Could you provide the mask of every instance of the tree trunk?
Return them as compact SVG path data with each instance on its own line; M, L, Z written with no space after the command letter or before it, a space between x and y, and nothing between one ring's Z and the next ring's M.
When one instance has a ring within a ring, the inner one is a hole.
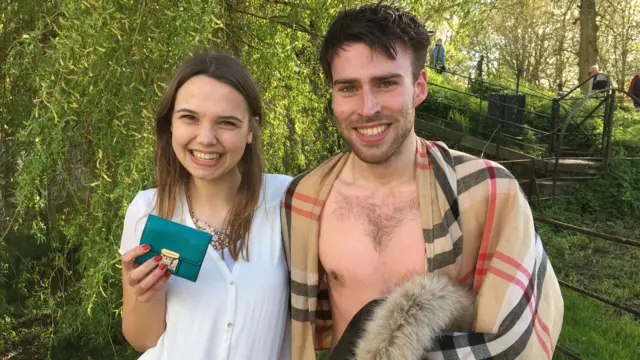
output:
M598 51L597 44L597 32L598 28L596 22L596 7L595 0L580 0L580 35L579 58L578 64L579 70L579 75L578 79L580 83L589 77L589 70L591 66L597 64ZM584 93L589 91L590 82L586 82L581 88Z
M565 37L560 35L557 45L556 52L555 77L554 75L555 83L551 85L556 86L564 83L564 79L565 63L564 57Z
M532 67L528 76L530 82L536 85L540 85L540 81L542 77L541 74L543 63L547 64L548 57L545 51L547 42L547 36L545 32L541 33L543 34L537 33L536 36L536 46L532 63Z

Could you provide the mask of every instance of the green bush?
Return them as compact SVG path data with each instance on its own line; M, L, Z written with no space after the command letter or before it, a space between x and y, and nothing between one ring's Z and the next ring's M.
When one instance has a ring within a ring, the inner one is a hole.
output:
M452 110L449 114L449 118L448 120L452 122L456 125L456 130L460 131L466 134L468 134L470 129L470 119L456 110Z
M636 112L634 108L628 109L622 109L622 108L615 111L614 116L612 150L612 154L617 157L627 157L640 156L640 112Z

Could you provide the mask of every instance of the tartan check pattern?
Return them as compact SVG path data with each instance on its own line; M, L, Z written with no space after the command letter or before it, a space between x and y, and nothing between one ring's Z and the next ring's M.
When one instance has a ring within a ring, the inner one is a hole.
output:
M441 337L438 345L425 357L429 359L551 359L561 330L564 306L558 282L535 228L531 210L515 178L499 164L449 149L442 143L419 139L416 150L416 178L425 246L427 272L442 272L473 290L476 296L476 315L473 332L448 334ZM290 270L293 360L315 360L315 350L330 348L332 327L327 278L318 261L319 219L332 186L351 153L347 152L333 157L314 169L294 179L286 191L281 210L283 238Z

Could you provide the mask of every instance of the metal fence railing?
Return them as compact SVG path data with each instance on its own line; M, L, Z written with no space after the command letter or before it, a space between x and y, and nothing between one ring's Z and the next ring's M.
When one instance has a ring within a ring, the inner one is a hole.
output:
M484 120L479 123L500 125L505 128L507 135L510 129L515 129L515 133L529 132L527 141L514 142L514 146L545 148L547 155L552 156L558 151L571 155L592 156L608 156L607 133L611 109L608 105L611 100L610 92L603 93L592 100L587 107L581 105L577 112L574 105L576 100L568 95L575 94L576 87L565 93L560 92L554 97L521 87L520 80L515 80L518 85L515 89L480 78L475 78L448 70L444 72L428 67L427 69L443 75L443 81L431 81L429 85L434 96L429 96L426 102L463 113L473 117L481 116ZM512 103L498 100L494 94L519 95L535 100L533 105L543 106L543 111L523 100L522 106ZM518 113L519 122L509 121L491 114L487 111L489 104L507 109L511 114ZM472 105L466 106L448 101L443 97L438 98L437 93L447 93L464 95ZM592 129L585 128L590 121L603 122L605 126L601 135L593 134ZM570 149L572 146L586 148L587 150ZM563 142L566 148L557 147L558 142ZM559 138L561 131L564 137L563 141ZM535 144L531 144L531 137L535 138Z
M535 222L543 223L561 229L567 230L603 240L624 246L629 246L635 248L640 249L640 241L598 232L588 229L569 224L563 223L559 221L549 219L539 216L534 216ZM618 310L640 319L640 309L636 309L612 300L588 290L587 290L563 280L559 280L560 286L580 294L589 298L594 299ZM573 359L580 360L584 360L579 355L564 347L557 345L558 350Z
M486 82L482 83L500 91L520 93L538 100L549 102L549 114L504 102L497 103L507 108L513 108L532 119L537 119L536 126L526 121L517 124L488 114L488 96L472 92L471 85L476 79L447 70L445 76L458 83L458 88L440 83L429 83L431 94L442 92L467 96L468 102L456 103L448 100L449 96L431 96L427 99L434 107L448 111L449 116L435 113L421 113L416 120L416 130L425 121L438 124L443 132L457 139L464 139L475 144L486 142L485 148L490 147L498 162L506 166L517 164L521 167L528 165L530 172L522 183L527 187L529 202L544 200L537 189L539 183L552 181L552 195L548 199L557 199L556 190L559 181L578 179L582 180L599 178L601 171L606 171L610 162L621 160L640 160L636 157L622 158L610 158L615 101L616 94L624 90L609 88L593 92L586 97L571 97L585 82L566 92L560 91L555 98L533 93L528 89L524 91ZM640 240L626 238L603 233L535 215L536 222L599 239L622 246L640 249ZM613 300L560 278L560 286L640 319L640 310ZM563 175L559 166L563 163L583 162L585 168L598 170L580 175ZM520 149L526 153L541 153L545 155L511 159L502 156L501 152L510 151L509 148ZM468 124L467 128L451 115L453 111L471 116L480 117L475 124ZM570 358L578 360L584 359L574 351L558 344L557 350ZM602 126L601 133L594 133L593 126L588 128L590 121L596 121ZM537 170L544 168L545 176L537 178ZM526 140L519 134L526 129L529 134ZM466 82L469 86L463 91L459 87ZM592 99L588 106L583 106L588 99ZM520 131L508 131L515 128ZM477 137L469 140L469 136Z

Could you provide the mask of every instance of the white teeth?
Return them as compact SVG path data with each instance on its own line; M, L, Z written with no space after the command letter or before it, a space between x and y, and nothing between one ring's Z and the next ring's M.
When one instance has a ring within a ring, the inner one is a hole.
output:
M357 128L357 131L364 135L369 136L375 136L380 134L385 131L388 127L388 125L383 125L378 127L370 128Z
M193 155L198 159L201 160L217 160L221 155L217 153L204 153L196 151L192 151Z

